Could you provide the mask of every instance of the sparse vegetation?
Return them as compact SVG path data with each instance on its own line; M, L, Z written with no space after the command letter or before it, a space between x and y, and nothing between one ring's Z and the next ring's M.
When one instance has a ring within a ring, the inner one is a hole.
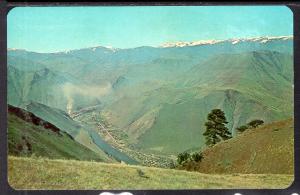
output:
M250 128L257 128L259 126L264 124L264 121L263 120L255 119L257 120L253 120L247 124Z
M244 125L241 126L236 128L237 132L239 133L243 133L244 131L248 129L248 126Z
M264 121L262 120L256 119L254 120L250 121L252 122L247 123L247 125L243 125L239 127L236 128L236 129L238 133L242 133L248 129L258 128L257 127L264 124Z
M203 158L203 154L200 152L196 152L192 154L191 157L193 161L197 162L201 162L201 161Z
M190 154L186 152L182 152L184 153L181 153L178 155L177 162L179 165L183 164L189 160L191 156L190 155Z
M187 170L194 171L198 171L202 173L219 174L239 173L264 174L266 173L271 174L294 174L294 132L293 119L289 119L287 120L279 121L260 126L256 128L244 132L241 136L237 136L227 141L217 143L214 147L209 147L202 151L204 157L200 163L190 162L184 164L178 167Z
M191 154L187 152L182 152L184 153L180 153L177 158L178 165L183 165L189 162L201 162L201 161L203 158L203 154L200 152L195 152Z

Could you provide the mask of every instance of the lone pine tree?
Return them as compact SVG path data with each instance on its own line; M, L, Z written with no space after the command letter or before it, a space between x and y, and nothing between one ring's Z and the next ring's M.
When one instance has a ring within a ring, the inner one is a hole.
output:
M202 134L205 136L206 140L206 145L211 146L216 144L216 143L221 141L221 139L226 140L232 137L231 133L225 125L228 123L225 116L224 112L220 109L214 109L208 114L207 119L208 120L205 124L206 128L206 131Z

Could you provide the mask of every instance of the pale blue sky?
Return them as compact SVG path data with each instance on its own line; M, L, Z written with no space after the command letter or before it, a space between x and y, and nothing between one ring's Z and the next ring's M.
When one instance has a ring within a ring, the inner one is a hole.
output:
M110 6L106 7L18 7L10 11L7 17L8 33L8 48L17 48L40 52L52 52L71 49L76 49L94 46L111 46L121 48L129 48L141 46L158 46L165 42L182 41L191 41L213 39L222 39L252 37L263 36L272 36L293 35L293 15L291 10L284 6L171 6L133 6L117 7Z

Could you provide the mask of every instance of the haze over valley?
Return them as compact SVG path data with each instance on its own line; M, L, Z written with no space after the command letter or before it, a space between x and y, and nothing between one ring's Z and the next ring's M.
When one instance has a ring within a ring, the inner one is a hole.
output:
M96 150L106 148L98 144L94 146L89 146L84 140L89 139L96 143L95 138L101 140L126 154L136 161L146 165L150 163L160 166L156 161L170 162L178 153L190 150L197 150L205 148L203 133L205 129L204 125L208 112L215 108L220 108L225 112L228 123L228 128L235 137L236 133L235 128L257 118L261 119L268 123L293 117L293 39L290 35L279 37L270 37L238 39L233 39L221 41L207 41L185 44L169 44L162 47L151 47L147 46L125 49L114 49L101 46L54 53L39 53L16 49L8 49L8 104L25 109L50 122L70 134L80 143ZM71 128L64 128L66 115L70 123L77 123Z

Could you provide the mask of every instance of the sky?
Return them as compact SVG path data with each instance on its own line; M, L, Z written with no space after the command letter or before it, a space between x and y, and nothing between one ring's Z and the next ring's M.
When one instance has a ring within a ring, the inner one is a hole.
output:
M278 36L293 35L293 13L288 7L282 6L122 6L99 6L95 7L18 7L13 9L8 13L7 20L7 39L8 48L16 48L39 52L53 52L97 46L111 46L117 48L132 48L142 46L158 46L167 42L186 41L209 40L214 39L221 40L235 38L241 38L267 36Z

